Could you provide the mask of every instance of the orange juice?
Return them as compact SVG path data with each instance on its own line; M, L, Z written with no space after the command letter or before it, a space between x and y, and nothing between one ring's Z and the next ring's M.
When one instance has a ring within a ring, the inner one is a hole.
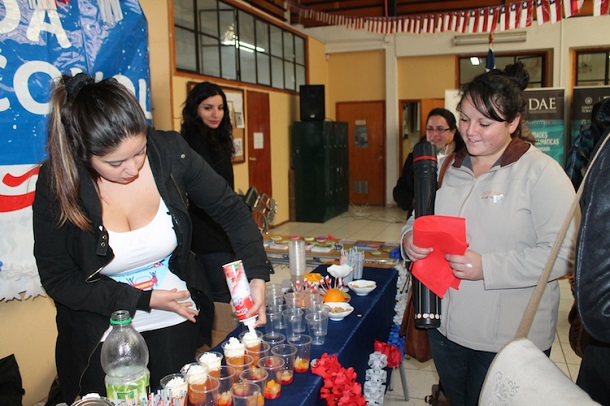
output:
M205 382L198 382L194 383L189 383L188 392L189 403L193 405L200 405L205 404L206 399L205 388Z

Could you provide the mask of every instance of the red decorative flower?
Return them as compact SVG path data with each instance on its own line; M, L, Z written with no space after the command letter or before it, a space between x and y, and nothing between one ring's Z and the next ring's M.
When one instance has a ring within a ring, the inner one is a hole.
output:
M389 344L381 342L382 341L375 340L374 345L374 351L379 352L386 355L387 359L387 366L390 368L395 368L400 365L402 360L402 356L400 350L396 346Z
M324 381L321 391L320 397L326 400L328 406L346 406L350 405L362 406L366 406L366 401L362 393L362 387L356 380L357 375L352 367L346 369L341 366L337 359L336 353L330 356L325 352L312 368L312 372L322 377Z

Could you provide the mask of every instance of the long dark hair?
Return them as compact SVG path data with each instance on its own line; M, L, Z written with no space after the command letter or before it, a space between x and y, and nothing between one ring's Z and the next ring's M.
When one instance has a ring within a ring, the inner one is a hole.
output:
M203 137L202 141L207 143L218 144L229 156L233 156L235 152L232 137L232 126L230 120L230 111L227 102L226 96L222 89L216 84L206 81L198 84L189 92L182 111L181 133L187 140L191 137ZM220 95L222 99L224 108L224 114L220 124L217 129L212 129L205 125L197 113L198 108L200 103L206 99L216 95Z
M500 122L513 122L520 113L522 117L526 106L526 100L524 92L529 82L529 75L521 61L507 66L504 70L495 69L479 75L463 87L461 99L457 109L461 112L461 103L468 96L477 110L486 117L492 120ZM521 136L521 126L524 120L521 119L512 137Z
M85 73L80 73L74 76L62 75L51 94L47 144L48 160L51 170L52 191L59 205L59 226L69 221L84 230L91 230L89 220L79 204L80 178L78 168L80 164L87 169L95 181L100 175L93 169L90 163L91 156L103 156L113 151L127 138L141 134L147 135L148 126L144 113L134 96L130 91L113 78L106 79L96 83L92 77Z

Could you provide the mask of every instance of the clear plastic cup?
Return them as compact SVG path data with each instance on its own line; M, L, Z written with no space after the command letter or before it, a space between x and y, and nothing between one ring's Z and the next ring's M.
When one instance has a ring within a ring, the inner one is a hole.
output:
M281 394L281 382L284 369L284 361L281 357L275 356L268 356L260 359L258 365L260 368L264 368L268 374L268 380L263 394L265 399L277 399Z
M312 340L310 336L302 334L298 337L293 337L289 338L287 342L292 346L296 347L296 353L294 362L293 367L295 373L303 373L309 370L311 348L311 344Z
M281 376L281 385L287 385L293 382L294 367L294 363L296 356L297 350L295 346L288 344L281 344L271 348L271 354L282 358L284 362L284 369Z
M234 368L230 366L223 365L220 369L218 377L211 376L211 379L217 380L219 384L218 390L219 394L217 406L230 406L232 403L232 399L230 390L234 383L238 380L238 376L236 376Z
M263 394L268 381L268 372L263 368L253 366L253 367L244 370L240 375L240 381L245 382L253 383L258 385Z
M328 315L328 311L323 310L319 312L313 312L305 316L312 340L311 345L323 345L325 342L325 338L327 334L329 316Z
M251 367L254 359L251 355L245 354L240 358L227 358L226 361L227 365L233 367L237 375L241 374L243 370Z
M286 337L300 336L299 335L304 332L304 328L303 315L304 313L302 309L298 308L290 308L290 307L285 310L282 313L286 327Z
M280 333L266 333L268 334L264 334L262 338L264 342L268 343L270 346L272 348L277 345L284 343L286 339L286 336Z
M234 406L250 406L259 404L259 397L260 397L262 401L261 405L264 403L260 389L256 384L245 382L234 383L231 389L231 393Z

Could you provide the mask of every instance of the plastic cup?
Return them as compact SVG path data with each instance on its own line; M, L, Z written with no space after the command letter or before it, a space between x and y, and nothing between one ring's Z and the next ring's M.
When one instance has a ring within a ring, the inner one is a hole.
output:
M294 284L298 281L303 283L303 278L306 272L307 274L306 262L306 258L305 241L300 239L298 240L290 240L288 245L289 251L289 263L291 278L292 283Z
M218 402L219 395L218 390L219 386L219 382L211 378L210 378L205 381L203 385L189 385L189 405L194 406L217 406Z
M266 315L267 321L265 325L265 333L271 333L278 332L281 328L282 323L278 323L283 318L281 311L273 311L273 309L267 308L266 311Z
M245 345L235 337L231 337L230 339L222 343L221 347L223 350L225 361L227 365L242 365L244 361L243 358L245 354Z
M183 374L181 373L176 373L167 375L160 380L160 384L163 389L167 391L171 391L171 395L173 399L182 399L179 402L180 405L185 405L188 392L188 384Z
M298 337L292 337L288 339L288 344L296 347L296 353L293 367L295 373L303 373L309 370L310 359L311 345L312 340L310 336L303 334Z
M286 325L286 336L287 338L300 335L304 331L303 318L303 310L299 308L288 308L282 312L283 317Z
M206 401L207 397L205 392L206 388L206 383L208 380L208 369L206 365L200 364L197 362L187 364L181 369L181 373L185 376L186 381L188 385L188 396L189 404L197 406L207 405Z
M364 252L359 252L355 253L355 258L353 274L353 280L362 279L363 275L364 257L365 256Z
M239 376L243 370L251 367L254 359L251 355L244 354L241 358L227 358L227 365L234 368L237 376Z
M327 334L329 315L328 317L328 311L323 310L319 312L313 312L305 316L309 330L310 335L312 339L311 345L323 345Z
M262 338L264 342L268 343L270 346L272 348L277 345L284 343L286 339L285 335L284 335L280 333L266 333L268 334L264 334Z
M253 367L244 370L240 375L240 381L245 382L253 383L258 385L263 394L268 380L268 372L263 368L253 366Z
M223 357L221 353L213 351L209 351L203 353L198 356L197 360L199 363L207 366L209 375L213 377L218 377Z
M281 381L284 370L284 361L281 357L273 356L269 356L259 359L258 366L265 369L268 374L268 380L263 394L265 399L275 399L279 397L281 393Z
M256 384L245 382L240 382L234 384L231 389L231 394L234 406L249 406L258 405L259 399L262 395L260 389Z
M219 384L218 393L219 393L217 406L230 406L232 403L231 393L230 391L233 384L238 378L233 367L224 365L220 367L218 379L211 375L211 379L217 380Z
M281 384L286 385L291 384L293 380L294 367L294 363L296 356L297 350L295 346L288 344L282 344L272 347L271 354L282 358L284 362L284 366L283 371L281 377Z
M286 303L286 308L304 308L305 306L305 298L303 292L290 292L285 294L284 298Z
M253 366L257 365L259 358L269 355L271 347L269 344L261 340L260 344L256 348L252 347L246 347L246 354L253 356Z
M248 329L239 334L239 338L245 346L245 353L254 356L254 354L260 353L263 333L257 330L254 330L254 334L250 334ZM256 364L258 358L254 359L254 364Z
M274 329L281 329L279 330L285 329L285 324L281 315L281 314L285 309L286 311L286 306L282 304L277 304L279 305L268 305L266 310L269 312L266 314L273 313L280 313L280 316L278 318L274 319ZM268 319L267 324L269 324L269 320Z
M306 306L305 309L305 313L306 315L310 313L314 309L322 307L324 305L323 300L323 296L317 293L311 293L307 295L306 294L306 298L305 302Z

